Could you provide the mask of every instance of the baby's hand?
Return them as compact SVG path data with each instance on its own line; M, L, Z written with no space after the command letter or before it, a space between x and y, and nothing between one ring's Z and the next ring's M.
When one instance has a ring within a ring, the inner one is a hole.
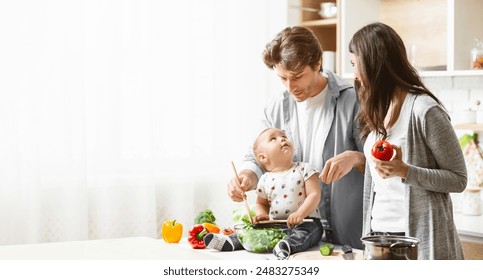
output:
M293 212L295 213L290 214L288 218L287 219L287 226L290 228L292 228L299 224L303 221L304 217L304 216L297 212Z
M269 215L267 214L259 214L261 215L257 215L254 217L254 221L255 223L261 221L265 220L269 220Z

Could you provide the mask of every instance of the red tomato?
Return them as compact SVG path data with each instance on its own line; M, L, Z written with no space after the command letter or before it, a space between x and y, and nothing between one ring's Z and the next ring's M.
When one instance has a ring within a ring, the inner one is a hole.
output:
M386 141L381 140L376 142L373 146L371 150L371 154L376 158L380 160L387 161L388 161L392 158L393 154L393 148L390 143Z
M220 231L225 235L230 235L234 233L234 230L230 228L224 228Z

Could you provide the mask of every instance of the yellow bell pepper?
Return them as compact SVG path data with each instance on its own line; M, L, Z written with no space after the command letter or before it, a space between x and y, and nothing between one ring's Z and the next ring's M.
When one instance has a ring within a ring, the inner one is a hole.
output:
M176 220L168 220L163 223L162 228L162 237L165 242L170 243L177 243L181 240L183 233L183 227L181 223L177 223Z

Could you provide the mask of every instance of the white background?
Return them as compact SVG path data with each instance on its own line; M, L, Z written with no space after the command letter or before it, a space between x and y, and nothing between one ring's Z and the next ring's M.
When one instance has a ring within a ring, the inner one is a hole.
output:
M159 237L160 226L165 219L176 219L189 229L196 213L206 208L213 210L220 226L231 226L231 212L240 205L231 201L226 194L226 184L233 174L230 165L232 159L238 164L250 145L266 101L282 88L274 73L262 63L261 54L266 44L286 25L287 1L265 0L237 1L233 0L175 1L140 0L90 0L82 1L46 0L0 1L0 245L139 236Z

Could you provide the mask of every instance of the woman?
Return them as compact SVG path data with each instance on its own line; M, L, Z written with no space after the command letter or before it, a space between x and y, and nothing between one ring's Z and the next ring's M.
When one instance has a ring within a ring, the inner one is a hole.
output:
M363 210L363 236L375 232L386 232L419 238L418 259L463 259L463 254L459 238L454 224L450 192L461 192L466 188L467 174L463 154L447 113L440 102L423 84L416 71L408 61L404 44L399 35L390 27L382 23L372 23L362 28L354 34L349 45L351 63L354 68L355 81L361 105L358 117L360 124L361 139L365 141L364 148L366 159ZM371 149L376 140L385 140L391 143L396 152L392 160L384 161L372 157Z

